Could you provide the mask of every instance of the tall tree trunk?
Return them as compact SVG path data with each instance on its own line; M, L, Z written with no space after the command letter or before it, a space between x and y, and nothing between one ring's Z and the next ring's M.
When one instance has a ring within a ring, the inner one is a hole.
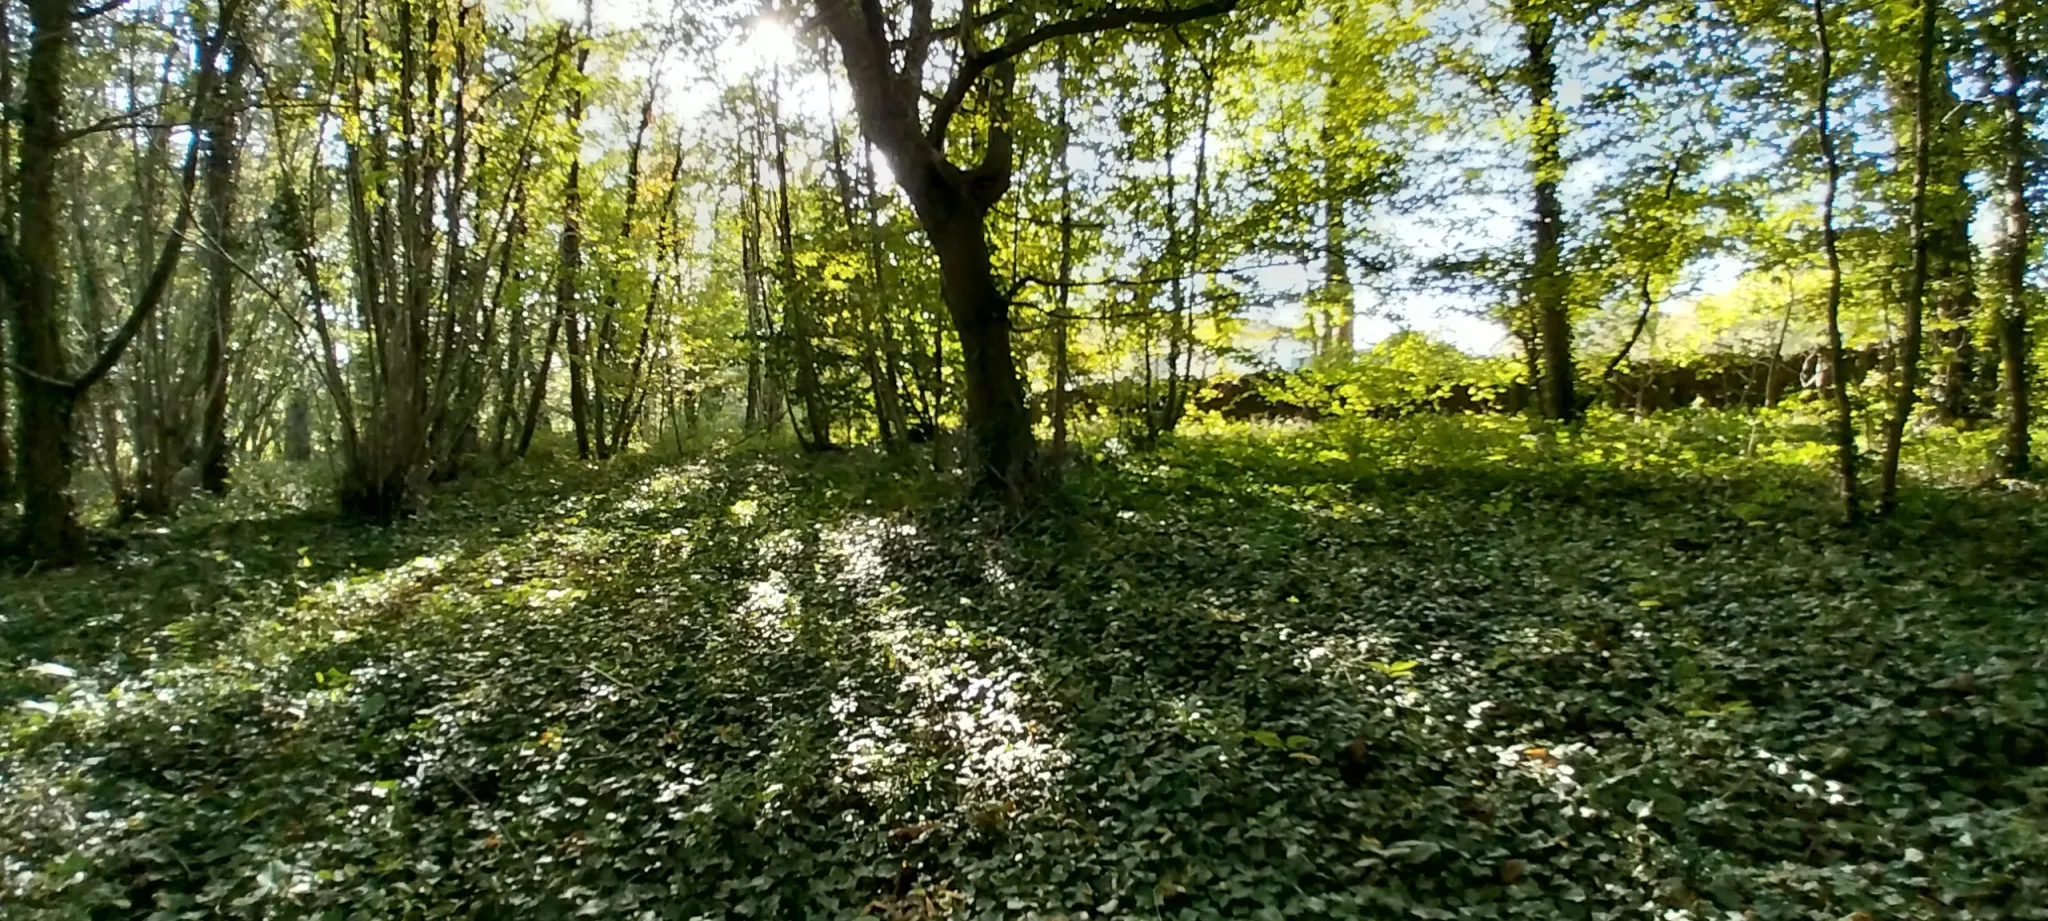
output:
M1210 144L1210 122L1213 116L1214 92L1214 74L1207 62L1197 56L1196 61L1202 76L1202 93L1198 110L1197 144L1191 203L1191 227L1185 250L1188 256L1180 261L1177 284L1188 285L1185 295L1177 287L1175 297L1179 302L1184 296L1201 302L1209 278L1205 266ZM1194 337L1192 304L1181 302L1176 310L1185 366L1176 371L1173 383L1167 429L1173 431L1185 415L1189 389L1194 388L1194 363L1197 350ZM1345 342L1353 341L1353 333L1347 320Z
M5 363L10 360L12 299L7 285L0 285L0 510L7 509L16 496L15 460L13 447L12 402L8 387L10 375L5 372ZM16 214L13 197L15 169L14 118L0 118L0 234L11 234L17 231L11 220ZM0 100L13 100L15 96L11 3L0 3Z
M1969 225L1979 203L1968 181L1972 169L1971 136L1949 68L1949 60L1937 40L1935 64L1930 71L1930 183L1927 195L1928 276L1926 302L1939 324L1934 335L1937 356L1930 383L1932 405L1943 420L1954 421L1980 414L1976 404L1982 402L1977 365L1979 358L1975 332L1980 304L1977 288L1976 256Z
M777 413L773 411L769 392L770 380L766 367L765 344L767 339L762 279L762 203L758 136L756 132L751 157L745 148L740 152L746 189L742 230L741 274L746 311L747 363L748 382L744 425L747 431L752 432L772 426Z
M1921 14L1914 88L1913 138L1914 166L1909 222L1913 253L1903 304L1903 335L1896 348L1897 380L1893 382L1892 403L1883 450L1877 511L1880 516L1890 514L1896 506L1903 439L1918 398L1925 298L1928 285L1930 250L1928 203L1931 170L1930 155L1933 127L1930 123L1931 80L1938 25L1938 0L1920 0Z
M1999 463L2004 476L2019 478L2031 473L2029 334L2027 275L2031 243L2031 217L2027 195L2032 177L2033 157L2032 122L2025 100L2032 78L2021 16L2030 5L2022 0L2003 0L1998 11L2003 24L1997 36L2004 85L1998 92L2001 127L2002 182L2004 197L2004 225L2000 248L2000 268L2004 284L1998 324L2005 420Z
M607 266L606 291L598 338L597 360L593 365L592 377L595 442L598 459L607 459L623 448L614 429L628 427L626 420L633 400L630 380L614 406L604 371L614 366L618 358L619 312L618 273L616 266ZM629 148L628 166L619 238L621 247L633 248L640 192L642 163L646 136L653 119L653 100L651 95L643 101L639 121ZM649 288L648 305L653 303L656 283Z
M1065 464L1069 445L1070 335L1071 310L1070 301L1074 255L1073 172L1071 160L1072 137L1068 81L1070 42L1061 41L1056 70L1058 159L1060 178L1059 260L1055 310L1052 318L1053 348L1052 438L1051 461L1056 469Z
M643 404L652 388L644 373L646 369L664 283L673 285L672 298L680 300L682 280L680 240L676 225L677 200L682 178L683 151L682 140L679 136L661 205L656 245L664 266L650 281L632 361L625 379L613 432L613 452L617 454L625 451L642 416L634 407ZM714 209L712 226L718 226L718 215Z
M872 297L881 343L881 361L890 405L886 408L898 438L908 438L908 414L904 406L904 385L901 348L895 333L887 260L885 256L879 214L880 195L875 174L872 144L863 143L862 191L867 250L873 281Z
M1523 76L1531 101L1531 170L1534 202L1532 259L1528 287L1541 347L1543 405L1550 418L1566 422L1577 420L1579 412L1575 390L1575 375L1562 248L1563 212L1559 189L1567 168L1562 155L1563 117L1556 105L1555 14L1529 0L1517 0L1526 54Z
M572 424L579 458L589 459L592 455L593 434L588 373L588 344L583 319L575 304L581 263L581 127L584 105L581 87L572 93L568 115L570 164L564 190L562 228L559 240L555 293L557 322L565 332L565 346L569 368ZM588 54L587 45L577 52L577 72L580 78L585 71Z
M1348 256L1350 234L1346 218L1345 161L1334 152L1337 144L1337 114L1335 100L1338 78L1334 61L1331 75L1326 79L1321 145L1325 152L1321 162L1321 185L1323 278L1314 298L1320 319L1315 340L1317 357L1341 361L1350 359L1355 349L1355 303Z
M885 306L880 295L885 288L881 276L881 264L869 247L870 275L868 289L852 296L858 301L861 337L861 363L870 383L878 434L884 443L893 449L899 447L905 433L901 423L902 411L893 379L887 371L878 329ZM849 241L864 239L866 235L855 205L857 194L846 160L846 146L835 117L832 135L832 169L843 206L843 214Z
M207 154L204 167L207 204L201 224L208 241L206 264L208 311L201 373L204 395L197 465L202 488L216 495L224 495L228 488L230 449L227 428L230 364L228 353L235 315L234 293L240 244L234 214L236 187L239 181L241 149L239 134L246 53L239 40L240 22L222 22L217 27L226 35L232 50L217 99L209 101L210 115L206 124Z
M69 371L65 344L60 247L63 236L59 218L58 160L64 145L64 95L73 42L72 6L69 0L31 0L27 4L32 29L24 88L17 115L21 128L16 207L18 221L10 274L15 365L20 407L19 484L24 496L20 547L30 558L64 565L77 560L84 552L85 535L75 516L69 491L71 478L73 393L65 384Z
M1841 500L1845 523L1854 524L1861 518L1857 471L1858 454L1853 416L1848 396L1840 313L1843 291L1843 278L1835 213L1841 170L1832 124L1834 59L1826 0L1812 0L1819 65L1816 105L1816 128L1825 176L1822 209L1822 244L1828 275L1825 303L1827 334L1826 354L1828 397L1833 409L1833 433L1836 446Z
M803 447L813 451L831 449L830 416L823 396L816 351L817 326L813 304L805 302L811 293L810 286L799 285L794 245L787 129L781 113L780 70L777 66L773 80L769 116L773 131L777 194L776 230L779 249L778 286L783 308L785 329L790 339L795 367L797 396L803 403L808 434Z
M514 453L519 457L525 457L529 451L544 407L548 381L555 349L555 344L560 334L564 318L558 309L552 313L543 337L541 359L535 370L528 394L528 399Z

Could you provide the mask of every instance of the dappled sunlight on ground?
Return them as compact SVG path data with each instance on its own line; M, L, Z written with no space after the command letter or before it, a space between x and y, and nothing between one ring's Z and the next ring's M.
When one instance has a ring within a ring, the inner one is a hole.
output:
M1798 482L1678 481L1576 459L1509 474L1452 467L1400 470L1252 442L1189 442L1157 470L1078 469L1067 509L1020 522L928 495L906 505L895 474L845 458L803 467L739 459L535 484L516 504L458 505L396 531L348 531L305 520L227 539L178 532L141 539L175 584L129 567L95 591L123 617L24 652L12 738L0 755L0 896L14 905L305 917L336 909L396 918L448 907L499 917L1221 917L1836 918L1847 914L2006 917L2044 894L2023 871L2043 849L2042 625L2010 614L2047 606L2029 511L1962 527L1932 517L1899 536L1846 537L1769 492ZM96 590L61 576L0 586L19 609L65 611Z

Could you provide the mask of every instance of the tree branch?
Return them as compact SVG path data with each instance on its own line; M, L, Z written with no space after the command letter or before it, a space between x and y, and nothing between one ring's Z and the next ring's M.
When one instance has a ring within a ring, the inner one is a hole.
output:
M1230 13L1240 5L1241 0L1210 0L1198 5L1180 9L1115 8L1092 15L1045 25L993 48L970 55L955 75L933 113L928 134L929 142L942 151L952 121L977 80L992 67L1020 56L1038 46L1063 37L1084 35L1137 25L1174 25Z
M126 5L131 0L106 0L108 1L73 13L73 22L83 22L114 11Z
M188 152L181 179L182 200L171 229L163 245L143 291L128 317L107 343L97 360L83 373L67 385L74 396L82 395L107 375L119 361L128 346L164 298L184 249L185 237L193 219L198 141L196 131Z
M145 286L129 316L106 344L98 358L85 372L67 385L70 393L75 400L105 377L119 361L128 346L164 299L184 250L185 238L194 217L194 195L201 142L199 105L195 105L191 136L181 172L181 199L179 209ZM203 103L211 99L218 76L218 58L225 43L225 31L218 31L202 44L198 99Z

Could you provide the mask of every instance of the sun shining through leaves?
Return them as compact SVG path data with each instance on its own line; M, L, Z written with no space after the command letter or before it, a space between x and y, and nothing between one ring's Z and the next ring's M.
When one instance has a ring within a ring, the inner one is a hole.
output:
M2048 513L2038 475L2042 73L2048 14L2028 0L1630 0L521 0L29 0L0 8L0 898L5 918L751 918L1074 921L1415 918L1550 921L1945 921L2042 918L2048 884Z

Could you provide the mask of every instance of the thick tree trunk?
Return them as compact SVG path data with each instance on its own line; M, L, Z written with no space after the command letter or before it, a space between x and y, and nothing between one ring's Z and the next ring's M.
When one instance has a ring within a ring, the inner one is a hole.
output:
M207 156L204 167L207 204L202 223L208 245L206 262L208 312L201 377L205 395L196 463L202 488L218 496L228 490L230 451L227 429L230 365L228 351L235 315L234 293L240 239L233 216L240 169L240 128L241 91L247 56L241 45L234 43L230 66L224 72L219 98L210 103L211 115L206 126ZM224 22L217 27L227 36L233 36L240 23Z
M1561 151L1564 123L1556 104L1555 22L1549 10L1531 9L1527 0L1520 1L1526 55L1524 75L1531 102L1532 138L1531 170L1534 202L1532 260L1527 292L1534 309L1541 352L1543 405L1550 418L1568 423L1578 418L1571 324L1566 300L1567 288L1562 255L1563 208L1558 190L1567 168Z
M1020 505L1036 492L1037 449L1012 348L1011 302L994 281L992 257L986 233L986 212L1008 187L1008 138L997 132L990 145L1001 149L999 170L964 171L936 162L904 181L915 212L940 261L942 297L961 344L966 422L975 452L978 488Z
M981 487L1021 503L1036 489L1036 447L1011 346L1011 303L994 282L991 255L986 237L984 208L949 189L912 197L915 209L940 258L943 297L961 343L967 423L976 453Z
M1231 12L1239 0L1214 0L1200 5L1162 10L1121 8L1042 27L988 51L977 50L975 29L960 29L959 68L934 106L928 126L921 117L925 63L934 37L931 0L914 0L900 70L889 37L889 17L880 3L819 0L816 13L841 49L865 135L888 155L941 264L942 294L962 344L968 424L977 449L979 487L1006 494L1013 504L1021 504L1036 491L1036 446L1011 344L1010 301L994 282L985 225L986 212L1008 192L1014 166L1012 145L1004 115L1017 57L1049 41L1141 24L1172 25ZM991 123L982 159L973 169L962 169L947 158L947 135L962 104L992 71L1006 88L999 99L991 93Z
M1822 209L1822 244L1828 275L1825 308L1827 335L1826 389L1833 412L1833 434L1836 445L1841 500L1845 523L1854 524L1861 518L1857 471L1858 455L1852 411L1849 403L1840 314L1843 291L1843 277L1834 212L1842 173L1832 127L1834 62L1826 0L1812 0L1819 64L1816 109L1816 127L1825 176Z
M1880 516L1890 514L1896 506L1903 439L1918 398L1925 299L1928 286L1930 251L1928 205L1931 164L1930 86L1938 25L1938 0L1921 0L1921 17L1914 88L1913 141L1914 170L1908 227L1912 242L1912 259L1903 304L1903 332L1895 350L1897 369L1882 456L1877 512Z
M74 394L65 384L69 371L63 332L60 203L57 166L64 143L64 91L74 33L70 0L31 0L27 4L32 27L26 76L17 114L21 129L20 164L17 176L17 240L9 269L13 311L12 328L20 411L19 484L24 496L19 548L32 559L60 564L75 562L85 551L85 534L75 517L70 493Z
M1999 465L2007 477L2025 477L2031 472L2030 417L2030 358L2027 278L2032 236L2028 194L2033 162L2032 124L2024 102L2032 77L2021 25L2021 11L2030 5L2020 0L2002 0L2000 11L2003 23L1999 52L2005 85L1998 92L2001 124L2004 219L2000 265L2003 287L1998 326L2005 417Z

